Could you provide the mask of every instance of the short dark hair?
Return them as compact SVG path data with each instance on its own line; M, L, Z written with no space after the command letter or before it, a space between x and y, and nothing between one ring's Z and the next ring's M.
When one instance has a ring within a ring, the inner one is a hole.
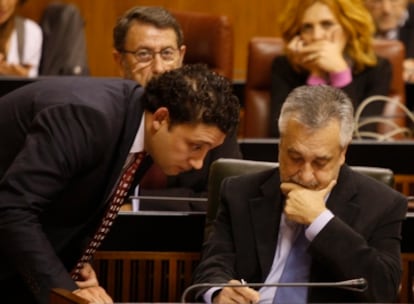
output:
M188 123L192 124L203 123L209 125L216 125L223 133L230 133L238 126L240 106L238 99L233 93L231 84L229 80L209 70L205 64L194 64L192 65L185 65L180 68L169 71L162 74L151 79L146 88L143 98L144 105L144 109L153 113L160 107L164 107L168 108L170 115L170 126L177 124Z
M142 23L152 25L160 29L173 29L176 35L178 48L183 45L183 33L180 25L174 16L169 11L162 7L152 6L136 6L125 12L122 16L118 18L117 22L113 30L113 45L116 50L121 51L124 49L125 39L132 22L136 21Z

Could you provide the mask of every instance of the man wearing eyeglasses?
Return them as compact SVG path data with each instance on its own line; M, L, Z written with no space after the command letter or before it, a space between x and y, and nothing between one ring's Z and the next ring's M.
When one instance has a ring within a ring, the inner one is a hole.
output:
M174 17L166 10L160 7L134 7L120 17L113 31L113 38L114 46L113 57L119 68L120 73L123 78L132 79L145 86L153 76L163 73L169 70L177 68L182 65L186 49L185 45L183 45L183 34L180 26Z
M119 69L121 77L136 81L145 87L151 78L167 71L181 67L187 47L183 43L183 33L180 25L174 16L167 10L161 7L149 6L137 6L128 10L118 19L113 31L113 42L114 46L113 57ZM228 136L223 144L210 152L207 156L201 170L194 170L172 177L165 177L153 167L146 176L140 186L139 194L146 196L176 196L193 197L206 196L209 168L212 162L220 157L231 158L238 158L242 157L237 141L237 131ZM181 201L141 201L139 209L175 210L184 211L196 211L205 210L205 203ZM123 210L136 210L137 207L127 206Z

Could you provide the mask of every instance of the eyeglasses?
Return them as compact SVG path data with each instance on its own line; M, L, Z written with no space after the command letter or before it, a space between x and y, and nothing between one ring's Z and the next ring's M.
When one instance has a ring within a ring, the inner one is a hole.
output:
M136 59L138 63L149 63L153 61L155 57L156 54L159 54L162 60L166 62L171 62L175 60L176 58L177 52L178 50L174 48L169 47L164 49L160 51L156 52L150 49L140 49L136 51L122 50L120 51L123 53L128 53L133 54Z

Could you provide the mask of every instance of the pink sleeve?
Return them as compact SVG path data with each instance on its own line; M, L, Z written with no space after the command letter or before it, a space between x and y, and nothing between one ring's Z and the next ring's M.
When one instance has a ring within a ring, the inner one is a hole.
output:
M313 86L318 85L327 84L326 80L323 78L317 76L311 75L310 75L307 80L307 85Z
M329 74L330 80L330 82L333 87L342 88L346 86L350 83L352 82L352 77L351 68L350 70L349 68L345 70L340 72L332 73Z

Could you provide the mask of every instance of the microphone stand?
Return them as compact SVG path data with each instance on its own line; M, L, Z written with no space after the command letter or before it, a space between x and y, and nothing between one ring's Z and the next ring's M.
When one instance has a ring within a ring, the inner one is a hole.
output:
M366 290L367 286L367 282L365 278L358 278L349 280L334 282L311 282L281 283L246 283L240 284L218 283L200 283L191 285L185 289L182 295L181 299L181 303L186 303L186 298L189 292L199 288L207 288L220 287L218 288L231 287L237 288L244 287L335 287L349 290L353 291L362 292Z

